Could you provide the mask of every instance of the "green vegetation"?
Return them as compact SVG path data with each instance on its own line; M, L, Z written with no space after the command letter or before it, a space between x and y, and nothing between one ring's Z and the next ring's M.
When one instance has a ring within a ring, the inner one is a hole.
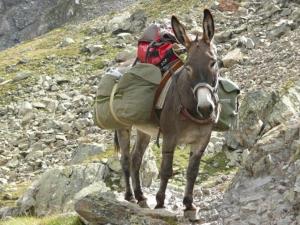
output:
M224 152L220 152L213 155L209 154L203 156L200 165L199 175L196 184L201 184L201 186L208 187L215 186L217 178L221 175L228 175L236 173L237 169L236 167L228 167L227 165L229 161L226 156ZM185 176L189 158L189 148L185 147L186 148L177 148L175 151L173 166L174 176L170 183L184 185L186 181L185 180ZM160 169L161 157L161 150L156 147L152 147L157 160L157 165ZM222 189L225 187L219 187Z
M84 163L98 162L100 161L107 160L109 158L117 156L117 153L113 147L108 147L105 151L99 154L95 155L92 156L85 160Z
M13 218L9 220L0 222L0 225L83 225L77 216L50 216L48 217L39 218L31 217L21 217Z
M290 161L294 162L298 160L300 160L300 149L299 147L291 157L291 160Z
M15 186L8 185L3 187L3 190L0 190L0 208L3 207L10 207L15 206L15 202L18 198L22 196L22 194L26 191L30 184L25 182L23 183L18 184Z
M291 88L295 86L295 81L293 80L287 80L281 87L279 91L280 96L282 96L288 93L288 92Z

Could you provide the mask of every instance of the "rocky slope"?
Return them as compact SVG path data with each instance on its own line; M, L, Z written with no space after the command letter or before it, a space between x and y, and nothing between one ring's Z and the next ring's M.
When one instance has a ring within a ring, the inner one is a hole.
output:
M28 40L45 33L53 29L61 26L69 22L81 22L92 19L98 16L104 15L121 9L134 1L135 0L118 1L96 0L90 0L86 1L78 0L37 0L31 1L13 0L0 0L0 50L4 49L24 41Z
M74 203L74 197L82 187L85 193L80 196L87 200L93 198L93 192L104 186L118 194L120 183L117 160L113 160L111 148L111 132L101 130L93 125L92 116L92 106L98 82L105 69L111 66L119 66L124 61L130 60L134 57L136 41L142 29L154 19L161 24L169 24L170 14L177 14L191 33L200 30L201 12L205 6L211 8L215 18L217 33L215 39L218 50L222 75L230 78L239 84L242 89L239 129L224 134L214 134L208 149L208 164L202 163L200 178L197 182L196 203L199 209L200 224L242 224L241 218L245 224L296 224L299 219L297 212L299 202L298 193L298 165L300 96L299 83L300 77L299 52L300 44L299 37L300 9L297 1L243 1L236 3L229 1L181 1L181 9L173 1L166 1L162 4L159 0L152 2L144 2L131 8L131 11L116 15L108 15L83 24L66 26L32 41L7 50L0 53L0 190L4 193L0 205L12 202L19 196L22 188L48 170L18 201L17 208L2 209L0 214L5 215L28 212L37 215L70 211ZM186 151L178 151L175 164L176 174L169 189L167 209L178 215L182 215L182 185L184 181L184 167ZM153 185L145 191L152 207L157 186L157 180L144 181ZM223 198L223 191L232 177L232 165L240 165L241 168ZM58 179L55 186L42 185L50 176L52 180ZM155 176L156 167L152 163L151 169L144 169L153 174L145 177ZM223 148L231 163L221 157L219 161L217 156L223 153ZM265 196L263 205L256 197L261 195ZM56 198L49 198L44 195L50 191ZM90 171L91 177L86 176L85 170ZM107 201L116 203L113 197ZM153 148L154 155L158 155L157 150ZM288 212L284 212L283 208L289 208ZM175 219L179 224L184 221ZM215 179L209 180L209 175ZM87 153L82 155L77 152ZM269 197L265 193L271 193Z

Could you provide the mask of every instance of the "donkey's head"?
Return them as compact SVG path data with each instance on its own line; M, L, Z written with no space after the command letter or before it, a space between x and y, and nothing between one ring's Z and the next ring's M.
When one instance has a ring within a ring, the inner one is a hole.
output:
M177 39L180 43L186 47L187 53L187 59L185 63L184 68L186 76L186 80L191 85L192 89L195 99L197 103L196 111L202 119L209 118L213 112L216 106L215 95L217 83L218 75L218 69L217 62L216 49L212 42L214 34L214 23L212 15L208 9L204 10L203 28L203 32L202 39L196 36L195 40L190 40L186 33L185 28L174 15L172 18L172 27L175 35Z

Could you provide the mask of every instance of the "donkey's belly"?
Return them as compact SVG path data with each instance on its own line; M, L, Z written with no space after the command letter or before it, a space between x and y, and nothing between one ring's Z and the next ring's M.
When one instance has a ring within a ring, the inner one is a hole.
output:
M139 130L151 136L152 137L156 137L158 133L159 129L155 124L135 124L134 127Z

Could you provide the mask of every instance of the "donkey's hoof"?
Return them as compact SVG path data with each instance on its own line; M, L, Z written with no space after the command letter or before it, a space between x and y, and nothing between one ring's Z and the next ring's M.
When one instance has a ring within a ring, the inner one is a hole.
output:
M196 222L200 220L198 213L198 211L195 207L195 209L189 209L184 211L184 217L188 219L193 222Z
M149 208L148 203L147 205L147 200L145 199L146 200L139 201L137 204L142 208Z
M132 203L137 203L136 199L132 196L128 197L125 197L125 200Z
M156 205L154 209L164 209L166 207L163 205Z
M126 201L136 204L137 202L138 201L134 198L132 198Z

